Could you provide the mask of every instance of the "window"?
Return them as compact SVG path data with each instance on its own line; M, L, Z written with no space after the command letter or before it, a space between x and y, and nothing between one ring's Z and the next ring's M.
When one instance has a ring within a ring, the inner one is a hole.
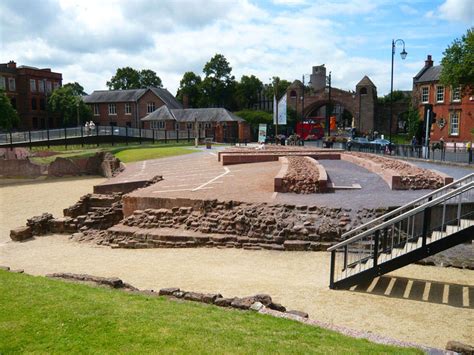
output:
M37 129L38 127L38 119L37 117L33 117L32 119L32 123L33 129Z
M30 90L31 92L35 92L37 91L36 88L36 80L32 79L30 79Z
M52 91L52 83L50 81L46 81L46 91L47 93L51 93Z
M59 87L59 83L58 82L54 82L53 84L54 90L58 89Z
M210 129L211 127L211 123L205 123L205 127L206 129Z
M15 78L9 78L8 81L9 90L12 91L16 91L16 85Z
M45 82L43 80L39 80L38 82L38 86L39 92L44 92L45 90Z
M118 114L116 112L116 104L112 103L114 104L108 104L108 111L109 115L114 115Z
M367 95L367 89L368 88L364 87L362 89L361 87L360 94L361 95Z
M148 102L147 105L147 113L151 113L155 111L155 102Z
M37 102L36 98L32 98L31 101L31 109L33 110L37 110Z
M131 115L131 104L129 103L125 103L125 114L127 115Z
M189 130L193 129L193 123L187 123L187 129Z
M428 103L429 101L429 87L422 87L421 98L421 102L424 103Z
M95 116L99 116L100 114L99 108L99 104L94 104L93 107L93 112Z
M3 89L3 91L6 87L5 77L0 76L0 89Z
M444 86L440 85L438 87L437 85L436 98L436 102L441 103L439 102L444 102Z
M45 100L44 98L40 98L40 110L44 110L46 109L45 104Z
M175 124L175 130L179 130L179 124L177 121Z
M454 111L450 113L449 133L449 134L453 136L458 136L459 134L459 111Z
M452 100L453 102L457 102L461 101L461 91L459 86L457 87L452 88Z
M150 124L151 128L154 129L164 129L165 127L165 122L163 121L151 121Z

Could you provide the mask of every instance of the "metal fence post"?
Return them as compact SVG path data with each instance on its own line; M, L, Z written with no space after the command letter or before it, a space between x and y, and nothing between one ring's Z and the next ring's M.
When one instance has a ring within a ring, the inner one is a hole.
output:
M187 133L187 139L189 143L190 141L190 131L188 128Z
M64 129L64 138L65 146L65 150L67 150L67 130L65 126Z
M114 126L111 125L110 128L111 126L111 145L114 146Z
M332 249L331 254L330 272L330 289L334 289L334 283L335 265L336 251Z
M373 263L374 267L378 265L378 257L379 241L379 237L380 231L378 230L375 231L374 242L374 248Z
M13 142L11 129L9 133L10 141L10 149L13 150Z
M50 141L49 128L47 128L47 146L49 150L50 147Z
M176 130L176 141L178 144L179 140L179 130L180 129Z
M99 126L96 126L96 135L97 145L98 147L100 143L99 136Z
M32 149L32 141L31 134L31 130L28 131L29 138L29 142L30 150Z
M155 144L155 129L152 129L152 144Z
M166 145L167 142L167 131L165 128L164 135L164 141Z
M142 126L139 126L139 143L141 146L142 142L141 127Z
M125 137L126 145L128 145L128 126L124 127L126 128L126 136Z
M84 136L83 127L81 124L80 128L81 138L81 147L84 147Z

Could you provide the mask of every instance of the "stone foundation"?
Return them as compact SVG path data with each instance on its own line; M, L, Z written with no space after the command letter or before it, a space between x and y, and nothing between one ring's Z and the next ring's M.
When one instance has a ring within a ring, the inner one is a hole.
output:
M282 167L279 173L274 180L274 188L275 192L280 192L284 193L288 192L305 194L327 192L327 175L324 167L315 160L309 157L290 156L288 157L280 157Z

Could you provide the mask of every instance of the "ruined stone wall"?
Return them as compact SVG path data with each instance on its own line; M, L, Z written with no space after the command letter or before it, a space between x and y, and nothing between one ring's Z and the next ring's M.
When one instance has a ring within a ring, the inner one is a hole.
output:
M215 200L195 201L194 206L139 210L135 211L118 225L113 227L106 233L101 233L96 240L102 244L127 248L174 247L233 247L250 249L297 250L323 250L341 240L342 233L354 227L386 212L385 208L375 209L365 209L354 211L347 209L306 206L256 204L232 201L222 202Z

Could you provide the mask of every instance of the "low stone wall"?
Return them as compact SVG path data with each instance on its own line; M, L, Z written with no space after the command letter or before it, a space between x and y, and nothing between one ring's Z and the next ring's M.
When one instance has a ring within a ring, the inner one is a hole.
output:
M53 218L52 214L46 213L28 219L26 226L20 227L10 231L10 236L13 241L24 241L34 236L38 236L53 233L76 233L80 231L84 232L88 230L105 230L120 222L123 218L121 198L121 194L109 195L105 195L89 194L82 197L77 203L63 211L65 217L59 218Z
M289 192L305 194L327 192L327 175L323 166L319 164L316 160L309 157L299 157L291 156L289 157L280 157L282 168L274 180L274 188L276 192Z
M231 247L249 249L294 250L326 250L328 246L340 241L342 233L354 227L386 212L386 208L356 210L310 206L256 204L233 201L222 202L215 200L188 200L192 206L186 206L185 201L181 200L154 198L155 203L161 201L162 206L156 209L136 210L119 224L112 227L106 232L95 235L86 235L82 240L93 240L101 244L127 248L184 247Z
M352 152L341 154L341 159L361 166L372 172L376 173L385 180L392 190L429 189L437 189L453 181L453 178L442 173L420 168L408 162L367 153L361 153Z
M5 177L37 177L43 175L47 173L47 166L44 166L32 163L29 159L0 159L0 176Z
M137 180L125 182L123 181L116 182L113 180L109 180L101 184L93 186L93 192L96 194L108 194L121 193L125 194L131 192L135 190L149 186L163 180L162 176L155 176L151 179Z
M262 149L248 148L228 148L222 151L218 152L218 161L221 161L223 155L231 156L260 155L264 156L269 155L285 156L290 155L300 155L329 154L340 153L345 151L341 150L335 150L333 149L329 150L321 148L309 148L290 146L281 146L277 147L271 146L266 146Z
M108 152L100 152L91 157L75 159L63 158L59 157L48 166L48 176L57 176L80 175L84 174L91 175L100 175L109 178L114 176L123 170L120 160Z
M282 152L269 152L263 151L259 152L239 153L226 153L225 151L220 154L220 159L223 165L243 164L252 163L258 163L272 161L277 161L280 157L285 156L300 156L302 157L307 156L319 160L340 160L340 152L334 151L329 152L317 151L300 151L288 152L284 151Z

